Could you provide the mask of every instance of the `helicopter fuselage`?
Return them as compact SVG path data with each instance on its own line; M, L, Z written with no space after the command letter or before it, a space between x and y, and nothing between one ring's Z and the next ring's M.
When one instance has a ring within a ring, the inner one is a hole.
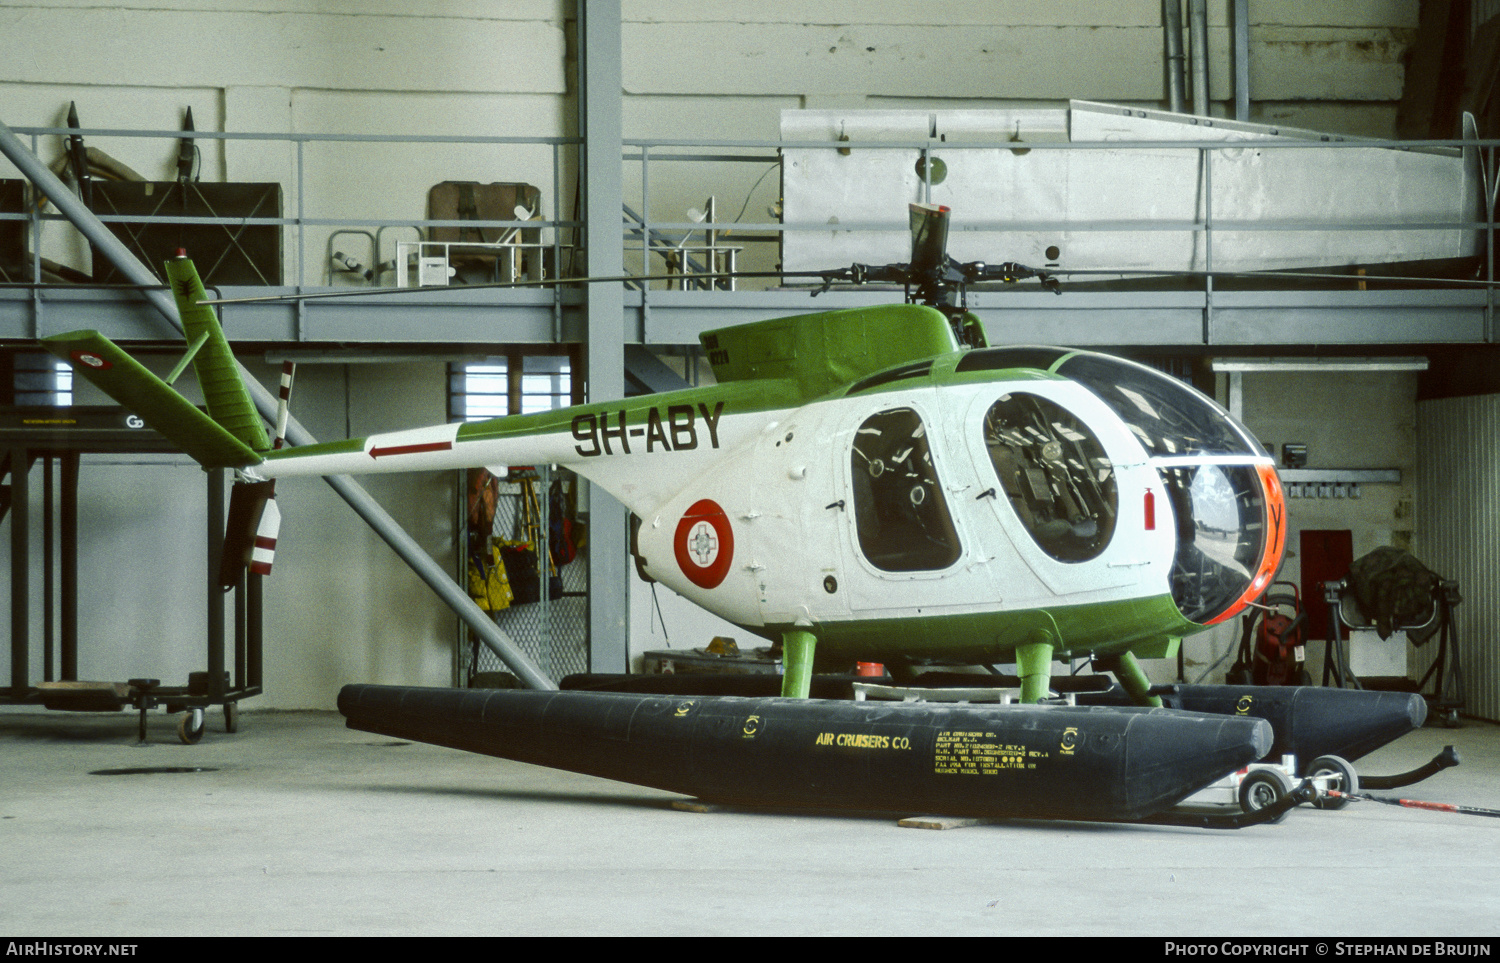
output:
M549 462L566 465L612 493L637 517L631 543L639 571L704 608L767 639L803 631L816 638L820 659L1011 661L1018 648L1043 642L1050 656L1171 655L1179 638L1231 617L1261 593L1279 564L1284 536L1281 492L1271 460L1243 428L1208 398L1159 371L1106 355L1059 348L950 349L949 353L884 369L797 404L794 379L758 378L493 422L440 426L278 453L256 469L267 476Z
M1231 616L1262 591L1281 553L1280 491L1267 456L1250 451L1151 455L1126 421L1092 390L1077 381L1036 369L954 370L981 351L937 361L926 374L865 386L792 410L763 413L751 436L641 519L633 544L643 572L705 608L770 639L800 628L816 635L820 656L885 660L960 659L976 662L1010 661L1018 647L1045 638L1056 655L1167 655L1178 638ZM1214 418L1229 418L1198 395Z
M199 364L211 415L206 416L105 338L85 331L48 339L47 346L208 465L232 465L247 483L292 476L551 464L572 468L622 502L638 520L631 542L639 570L717 615L784 644L784 695L806 695L814 660L1016 662L1025 702L1043 697L1057 656L1092 655L1144 702L1150 686L1135 657L1170 656L1181 637L1236 614L1265 589L1280 562L1285 532L1281 491L1271 459L1245 429L1206 396L1160 371L1109 355L1051 347L988 347L977 317L906 303L779 318L706 332L701 338L717 384L474 423L442 425L270 451L221 345ZM189 261L168 264L183 313L195 313L210 336L218 330ZM276 538L255 523L255 549ZM244 488L265 503L273 490Z

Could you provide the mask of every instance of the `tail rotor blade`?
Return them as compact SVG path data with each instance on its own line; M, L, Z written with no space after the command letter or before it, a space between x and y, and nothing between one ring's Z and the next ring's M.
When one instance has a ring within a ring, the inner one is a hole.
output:
M236 484L232 488L219 574L219 584L225 591L237 585L241 574L247 568L258 574L269 574L280 517L274 498L274 481Z
M284 361L281 374L273 449L281 449L285 443L286 429L289 417L289 403L295 371L295 364L290 361Z
M273 495L267 502L257 527L249 564L249 569L252 574L266 576L271 573L281 520L281 514Z

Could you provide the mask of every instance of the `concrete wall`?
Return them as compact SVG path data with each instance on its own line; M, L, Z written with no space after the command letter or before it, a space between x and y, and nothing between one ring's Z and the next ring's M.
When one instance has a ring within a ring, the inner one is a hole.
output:
M813 8L795 2L664 3L626 2L626 61L627 135L650 123L644 109L671 97L670 125L693 136L701 128L724 129L713 107L721 97L796 98L803 107L932 106L937 100L981 105L1050 104L1070 98L1159 103L1163 95L1161 4L1156 0L1104 0L1064 4L1009 2L938 2L915 5L870 0ZM1418 3L1407 0L1342 3L1261 1L1251 5L1251 95L1261 116L1290 124L1318 101L1346 104L1345 130L1387 130L1374 107L1392 116L1403 85L1401 58L1417 26ZM1228 0L1209 0L1211 97L1220 107L1232 98ZM749 125L751 112L736 104L732 120L739 136L775 137L775 110L758 114L759 128ZM668 50L674 69L662 69L661 57Z
M565 136L573 131L570 4L553 0L354 0L336 5L316 0L168 0L101 7L90 0L0 1L0 120L13 127L62 125L71 100L88 127L176 131L189 104L200 131ZM624 2L624 129L626 137L775 139L781 109L803 107L943 107L1059 104L1071 97L1160 105L1163 97L1159 0L1098 0L1060 5L1007 2L855 2L817 7L798 2ZM350 680L441 684L448 680L453 620L321 482L286 483L281 498L287 517L278 569L269 591L267 694L257 706L329 707L340 683ZM1360 134L1389 135L1403 83L1402 56L1417 27L1417 0L1260 0L1252 5L1251 78L1254 119ZM307 147L304 192L309 217L422 218L427 188L443 179L526 180L543 188L543 215L571 214L572 159L562 157L562 190L554 191L552 151L528 146L339 145ZM443 419L441 366L303 367L296 408L323 439ZM658 165L650 186L652 217L672 221L713 193L722 217L763 221L778 192L767 163L743 165ZM436 476L373 479L368 486L439 558L451 558L453 479ZM104 551L119 516L138 506L167 526L175 505L203 487L191 468L180 482L137 481L133 468L126 483L99 478L108 506L88 532L88 552ZM204 179L276 180L294 197L295 150L288 143L200 142ZM150 179L173 177L176 141L103 136L89 140ZM1211 2L1212 97L1228 100L1228 0ZM89 257L69 227L51 223L41 240L44 255L82 268ZM675 640L702 646L713 629L664 601ZM305 279L320 284L325 229L309 229ZM654 646L652 622L635 605L633 652ZM1326 397L1304 409L1310 424L1343 399ZM638 168L627 168L627 200L641 200ZM39 147L45 161L60 155L60 140L48 137ZM137 669L121 662L98 664L101 675ZM121 618L100 636L124 643ZM180 630L188 645L198 623L189 615ZM147 583L187 582L163 571Z
M293 133L558 136L567 128L564 4L556 2L471 2L414 4L382 0L331 5L310 0L288 3L248 1L100 7L82 3L0 3L0 100L9 126L61 126L73 101L84 127L178 131L184 109L191 106L197 130L245 133ZM423 218L427 187L444 180L525 181L546 186L547 213L553 200L550 151L528 148L340 144L307 147L303 191L309 217ZM203 180L280 181L289 216L297 196L295 147L288 142L200 141ZM152 181L173 178L176 140L97 137L88 140ZM83 267L88 254L60 227L44 249L49 257ZM323 283L325 229L308 233L308 283ZM55 137L40 152L49 163L62 149ZM289 231L288 258L295 254Z
M1334 372L1324 373L1246 374L1245 422L1263 443L1274 445L1278 456L1283 442L1302 442L1309 446L1308 468L1329 469L1400 469L1402 483L1362 485L1360 498L1304 498L1288 500L1289 555L1280 578L1296 581L1302 576L1296 549L1301 529L1350 529L1356 558L1384 545L1413 549L1413 507L1416 458L1416 375L1412 373L1369 373Z

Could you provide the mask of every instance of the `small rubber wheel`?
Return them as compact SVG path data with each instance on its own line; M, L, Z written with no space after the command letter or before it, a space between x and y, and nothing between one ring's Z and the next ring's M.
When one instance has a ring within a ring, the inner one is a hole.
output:
M1315 758L1308 766L1305 774L1307 778L1326 777L1329 789L1348 794L1358 793L1359 789L1357 773L1348 761L1336 755L1326 755ZM1314 807L1323 810L1337 810L1345 807L1348 803L1347 799L1328 797L1321 792L1313 802Z
M223 707L224 715L225 732L232 734L239 732L239 712L236 702L226 702Z
M178 734L182 742L190 745L195 744L202 738L205 728L204 710L200 708L193 708L183 713L179 721Z
M1245 813L1255 813L1280 801L1291 792L1292 786L1289 777L1279 769L1259 769L1251 772L1242 780L1238 793L1239 804ZM1271 821L1278 822L1286 815L1283 813Z

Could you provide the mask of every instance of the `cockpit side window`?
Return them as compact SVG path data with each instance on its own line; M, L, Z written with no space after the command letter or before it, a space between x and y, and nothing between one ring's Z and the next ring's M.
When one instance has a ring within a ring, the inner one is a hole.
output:
M946 568L958 560L962 549L940 484L934 469L925 426L917 412L909 408L896 408L877 413L864 421L855 436L851 458L854 511L860 548L871 563L879 569L893 572L934 571Z
M1110 543L1118 511L1118 492L1113 466L1094 433L1072 414L1050 400L1029 393L1013 392L998 399L986 413L983 428L986 448L1004 497L1035 541L1050 556L1062 562L1080 562L1098 557Z

